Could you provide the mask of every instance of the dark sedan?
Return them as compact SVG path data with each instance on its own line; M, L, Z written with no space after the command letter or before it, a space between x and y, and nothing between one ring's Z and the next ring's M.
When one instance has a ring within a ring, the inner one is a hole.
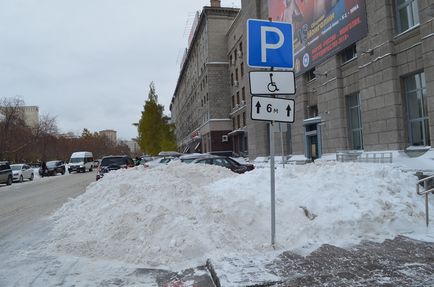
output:
M60 172L63 176L64 175L66 170L65 166L64 161L56 160L52 160L54 161L49 161L46 163L46 167L45 171L42 167L39 169L39 175L43 177L44 176L51 176L56 175Z
M97 171L96 180L97 180L101 179L104 175L105 174L113 170L117 170L122 168L126 168L133 167L135 166L134 162L131 157L123 155L119 155L121 156L107 156L103 157Z
M198 163L216 165L228 168L232 170L234 172L241 174L254 169L254 165L250 164L242 164L233 159L229 157L223 156L215 156L209 155L211 156L202 157L195 160L191 163Z

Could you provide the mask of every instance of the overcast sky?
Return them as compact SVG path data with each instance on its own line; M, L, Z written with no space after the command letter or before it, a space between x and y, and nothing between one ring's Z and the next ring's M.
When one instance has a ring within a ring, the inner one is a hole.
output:
M115 129L118 133L118 138L129 139L137 136L137 130L132 124L140 119L144 103L147 98L150 82L154 81L160 104L165 105L165 113L169 115L169 107L179 73L183 49L187 46L188 36L195 12L210 4L210 0L161 1L139 0L0 0L0 97L20 97L26 105L39 106L39 115L48 115L56 118L60 131L80 134L84 127L93 132L106 129ZM222 7L240 7L240 0L222 0Z

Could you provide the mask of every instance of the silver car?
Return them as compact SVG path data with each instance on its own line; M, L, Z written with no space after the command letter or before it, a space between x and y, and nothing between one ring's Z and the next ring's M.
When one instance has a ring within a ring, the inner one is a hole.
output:
M13 177L13 181L17 181L22 182L26 179L30 180L31 182L34 178L34 172L32 168L29 165L25 164L14 164L10 165L11 169L12 169Z

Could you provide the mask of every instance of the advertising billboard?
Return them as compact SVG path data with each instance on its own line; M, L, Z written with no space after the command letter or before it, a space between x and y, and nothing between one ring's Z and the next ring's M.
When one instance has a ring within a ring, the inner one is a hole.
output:
M367 35L367 24L365 2L364 0L268 0L268 7L269 17L274 21L279 21L292 23L293 27L294 69L295 73L299 74L309 70L326 59L354 43Z

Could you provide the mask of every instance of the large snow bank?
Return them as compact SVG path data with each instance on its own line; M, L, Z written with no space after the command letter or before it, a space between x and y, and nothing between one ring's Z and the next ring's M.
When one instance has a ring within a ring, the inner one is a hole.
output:
M270 196L269 169L258 169L242 175L235 174L226 169L213 166L174 163L152 169L137 168L112 172L101 180L90 185L85 193L66 204L54 214L55 226L51 233L50 248L62 253L99 258L111 258L152 267L177 269L203 264L207 258L217 258L238 254L253 255L270 251ZM433 232L425 227L424 199L415 194L416 177L410 173L404 173L389 165L332 162L289 167L276 169L276 240L278 249L306 253L325 243L330 243L340 246L355 244L364 239L381 240L400 234L426 240L434 240Z

